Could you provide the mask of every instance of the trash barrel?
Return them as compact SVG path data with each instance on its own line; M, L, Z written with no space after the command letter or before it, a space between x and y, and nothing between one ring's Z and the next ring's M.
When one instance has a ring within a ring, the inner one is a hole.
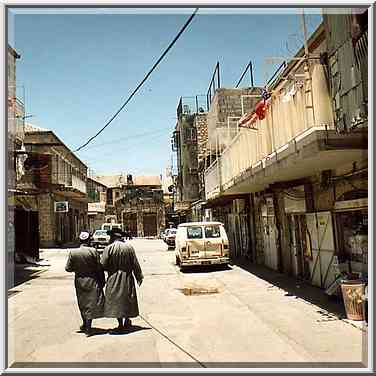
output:
M364 309L363 298L365 291L365 283L360 280L342 280L341 287L347 318L356 321L362 321L364 318Z

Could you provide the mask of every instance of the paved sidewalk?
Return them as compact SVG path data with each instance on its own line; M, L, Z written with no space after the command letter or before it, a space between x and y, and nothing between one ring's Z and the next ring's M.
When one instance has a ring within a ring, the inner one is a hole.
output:
M108 329L115 326L115 320L106 318L93 321L97 331L95 336L88 338L76 332L80 324L80 318L76 303L73 275L63 270L69 250L56 249L41 252L41 258L51 260L51 266L35 278L16 287L17 293L9 297L9 359L23 365L32 363L33 367L73 363L89 367L99 367L110 363L112 367L141 367L140 362L146 367L309 367L335 367L337 363L346 363L346 367L361 367L363 346L362 331L340 319L328 311L330 307L312 303L306 298L293 295L292 290L282 289L282 275L278 286L260 276L260 270L251 272L242 267L196 269L182 273L175 265L174 252L168 251L162 241L135 239L134 246L145 277L144 282L138 292L141 316L133 320L135 331L126 335L114 336L108 335ZM195 287L217 290L218 293L186 296L183 289Z

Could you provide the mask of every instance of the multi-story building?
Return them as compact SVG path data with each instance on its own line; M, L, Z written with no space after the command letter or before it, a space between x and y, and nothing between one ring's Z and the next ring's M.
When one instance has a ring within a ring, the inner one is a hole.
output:
M205 164L205 160L208 153L207 148L208 143L207 136L207 117L206 104L199 106L202 102L202 96L194 97L182 97L179 102L177 110L177 117L178 119L172 139L172 146L173 150L177 155L177 175L175 183L174 209L178 216L178 223L193 219L196 216L197 208L200 208L204 199L203 178L203 173Z
M364 35L359 37L358 44L352 44L344 22L340 24L339 19L328 15L326 22L327 30L332 26L337 32L328 35L323 24L319 26L291 61L282 65L278 75L267 83L265 95L248 114L248 128L239 128L229 144L222 149L216 159L205 172L206 207L211 208L213 218L224 222L230 235L232 257L245 256L255 262L264 264L273 269L305 279L314 285L325 288L331 284L335 278L337 261L343 262L346 258L340 231L348 231L353 243L364 241L356 249L358 262L350 264L354 272L362 269L361 260L366 256L364 236L367 220L364 209L367 193L367 132L364 108L364 100L358 101L358 107L349 110L348 106L362 91L358 78L361 71L356 63L357 46L359 59L363 59L366 54ZM343 211L358 205L358 212L352 228L344 218ZM343 121L342 111L351 119L356 131L346 132L339 131ZM331 40L340 34L342 39L350 39L347 47L339 40ZM216 136L209 125L209 140ZM221 92L217 90L214 96L214 103ZM341 221L345 221L348 228L343 229ZM336 109L338 99L341 109ZM341 58L340 53L346 54L346 58ZM344 74L345 70L349 71L346 79ZM345 80L351 81L343 87Z
M27 256L39 259L38 212L33 192L20 185L20 181L25 172L24 167L24 162L27 157L24 146L25 131L24 130L25 112L24 103L18 96L21 88L16 79L16 61L21 57L12 47L8 46L7 55L7 79L8 89L7 124L8 128L7 139L7 152L8 212L8 232L8 254L9 270L11 272L14 259L19 259L23 256ZM9 272L12 277L14 273ZM11 286L14 283L9 281Z
M79 232L88 228L87 213L87 167L52 131L27 124L25 124L25 138L24 142L28 155L25 165L26 173L21 180L21 183L34 193L37 207L39 212L39 230L41 247L49 247L59 245L65 245L78 242Z
M172 168L167 168L165 176L162 177L163 198L165 210L165 224L164 228L176 227L178 225L177 220L177 215L174 210L174 202L175 188L174 181L172 173Z
M93 177L87 177L87 185L88 207L88 229L92 232L96 230L101 228L102 224L106 222L106 211L107 191L107 187L103 184L98 181Z
M161 177L157 176L138 176L134 177L130 174L106 176L97 176L96 180L107 186L107 206L106 221L113 222L122 223L125 230L130 231L133 237L140 237L157 236L161 229L165 228L165 211L162 186Z

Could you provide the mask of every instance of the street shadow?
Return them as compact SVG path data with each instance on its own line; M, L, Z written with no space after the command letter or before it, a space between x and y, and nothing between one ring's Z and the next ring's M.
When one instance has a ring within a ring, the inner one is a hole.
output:
M294 277L289 276L285 274L274 271L262 265L256 265L247 260L233 260L232 264L237 266L259 278L271 284L267 289L279 288L285 291L284 296L289 299L294 299L299 298L320 308L321 309L316 311L323 316L323 320L329 319L328 312L340 319L346 318L346 314L343 302L339 297L333 296L328 296L323 289L311 285L307 282L302 280L298 280Z
M109 334L114 335L124 335L134 333L143 330L149 330L153 329L149 327L145 327L137 325L133 325L129 327L118 332L112 332L110 329L108 332Z
M9 275L8 276L8 289L11 289L20 285L24 283L40 277L42 273L48 270L48 266L38 267L33 266L35 265L25 264L17 264L13 270L8 271ZM13 279L11 273L13 273ZM9 293L8 291L8 296L10 296Z
M181 272L185 274L194 274L207 273L211 273L221 271L225 271L232 270L232 268L228 265L223 264L225 265L204 265L190 266L186 266L181 269Z
M94 327L93 326L90 334L92 335L90 335L91 337L96 336L108 334L109 330L107 329L100 328Z

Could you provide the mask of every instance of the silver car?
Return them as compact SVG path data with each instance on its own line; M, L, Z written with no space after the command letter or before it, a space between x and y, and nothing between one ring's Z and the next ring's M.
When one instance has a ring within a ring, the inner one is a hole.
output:
M91 244L93 247L98 248L107 246L110 242L110 237L107 233L107 230L96 230L93 235L92 239Z

